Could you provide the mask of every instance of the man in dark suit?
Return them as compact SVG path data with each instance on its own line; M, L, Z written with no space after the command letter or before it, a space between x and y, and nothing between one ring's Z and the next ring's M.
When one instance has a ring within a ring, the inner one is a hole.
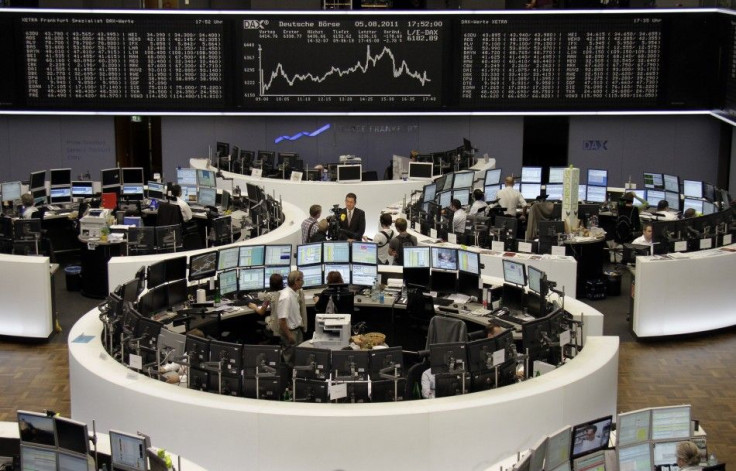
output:
M351 192L346 195L345 204L345 208L341 210L339 217L339 225L340 229L339 240L362 240L365 231L366 223L364 211L355 207L357 198L355 194Z

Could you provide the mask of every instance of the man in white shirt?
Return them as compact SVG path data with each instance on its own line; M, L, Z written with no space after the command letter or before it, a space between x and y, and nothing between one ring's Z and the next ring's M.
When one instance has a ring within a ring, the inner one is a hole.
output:
M642 227L642 235L634 240L631 244L640 245L652 245L653 228L651 223L644 223Z
M421 379L421 393L423 398L428 399L435 398L435 375L431 373L431 368L427 368L423 373Z
M522 194L517 190L513 188L514 184L514 178L508 175L505 179L505 187L497 192L498 204L500 207L505 208L505 214L515 216L517 207L520 207L526 210L527 203Z
M377 257L380 264L393 264L393 256L389 254L389 243L394 236L394 232L391 228L392 223L393 223L391 214L387 213L382 213L379 219L380 225L379 232L376 233L372 241L377 244Z
M475 189L473 192L474 201L470 208L469 207L468 215L471 216L481 213L482 216L488 204L484 201L485 197L483 190L479 189Z
M451 202L451 207L454 211L452 221L453 233L458 234L464 234L467 217L466 213L462 206L461 202L457 199L453 199Z
M171 186L171 192L174 197L173 203L179 206L181 211L182 215L183 222L187 222L191 220L193 215L190 207L188 203L181 198L182 190L179 184L175 184Z
M31 193L26 193L21 196L21 202L23 206L22 219L30 219L36 217L38 210L34 205L34 199Z
M294 348L303 342L302 318L301 307L304 303L304 295L302 289L304 281L302 271L295 270L290 272L287 279L287 287L280 292L278 304L278 316L281 342L284 360L288 364L293 364L293 358Z

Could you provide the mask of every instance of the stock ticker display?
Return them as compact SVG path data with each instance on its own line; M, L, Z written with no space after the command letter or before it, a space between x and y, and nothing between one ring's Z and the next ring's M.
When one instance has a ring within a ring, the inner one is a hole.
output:
M613 14L589 13L423 13L402 14L254 13L221 14L86 12L36 12L0 10L0 64L6 72L0 76L0 110L214 112L401 112L579 110L699 110L723 107L733 74L733 17L720 12L617 12Z

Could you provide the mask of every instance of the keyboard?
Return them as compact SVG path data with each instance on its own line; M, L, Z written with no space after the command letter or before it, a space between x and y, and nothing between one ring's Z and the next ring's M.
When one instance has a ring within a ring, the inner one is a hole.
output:
M504 321L497 317L493 317L492 319L499 325L507 329L517 330L521 330L521 329L520 325L516 325L509 322Z
M236 300L229 304L232 306L240 307L247 306L251 303L253 303L258 304L256 299L249 297L244 297Z

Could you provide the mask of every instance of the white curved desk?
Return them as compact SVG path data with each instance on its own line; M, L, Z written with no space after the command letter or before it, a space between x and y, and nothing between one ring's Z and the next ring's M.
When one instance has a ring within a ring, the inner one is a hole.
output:
M639 337L662 336L703 332L736 325L736 293L733 282L733 274L736 267L736 244L725 247L681 254L670 254L671 260L656 256L641 256L636 258L634 304L632 320L634 333Z
M219 470L330 469L374 470L379 456L382 469L483 469L518 450L532 446L538 437L568 424L615 413L617 396L618 337L589 337L582 352L565 366L541 377L500 389L441 399L369 404L305 404L263 401L211 394L172 386L129 371L105 352L100 341L101 325L96 308L81 318L70 332L69 355L72 417L89 423L94 418L101 429L146 430L164 449L183 454L206 468ZM81 333L95 336L90 343L73 343Z
M0 335L33 338L47 338L53 333L53 312L49 257L43 257L0 254Z

